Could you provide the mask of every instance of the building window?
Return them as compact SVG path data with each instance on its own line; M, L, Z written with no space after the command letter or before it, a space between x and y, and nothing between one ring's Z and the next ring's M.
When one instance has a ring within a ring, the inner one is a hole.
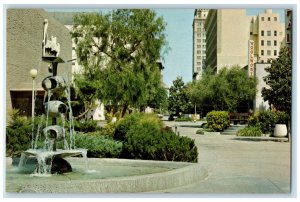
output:
M201 33L200 35L198 32L197 37L201 37Z
M268 40L267 42L267 46L271 46L271 41Z
M277 56L277 50L274 50L274 56Z
M264 36L264 30L261 30L261 36Z
M270 56L271 56L271 50L267 50L267 55Z
M197 39L197 43L201 43L201 39Z
M197 59L200 60L201 58L201 56L197 56Z
M271 31L267 31L267 36L271 36Z
M261 63L264 63L264 60L261 60Z
M201 62L197 62L197 65L201 65Z
M274 40L274 46L277 46L277 40Z
M268 21L271 21L271 17L268 17Z
M263 57L264 53L264 50L261 50L261 54Z
M277 17L274 17L274 21L277 21Z
M264 17L261 17L261 21L264 21Z
M277 32L278 31L274 30L274 36L277 36Z
M264 46L264 40L261 40L261 46Z
M197 45L197 48L200 49L201 47L201 45Z
M201 51L199 50L198 49L197 54L201 54Z
M250 32L250 35L253 35L253 32Z

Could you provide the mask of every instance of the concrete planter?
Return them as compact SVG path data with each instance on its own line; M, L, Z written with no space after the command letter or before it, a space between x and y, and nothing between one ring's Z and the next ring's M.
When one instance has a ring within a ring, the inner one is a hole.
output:
M287 134L287 126L284 124L276 124L275 127L274 133L274 137L285 137Z

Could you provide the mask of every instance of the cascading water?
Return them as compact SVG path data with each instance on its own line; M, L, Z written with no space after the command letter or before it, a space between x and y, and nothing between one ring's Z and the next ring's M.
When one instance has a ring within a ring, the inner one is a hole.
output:
M42 60L51 64L49 67L49 73L53 73L42 80L42 86L45 91L44 105L45 109L45 113L40 118L36 133L34 133L34 123L32 130L32 140L31 149L22 152L19 167L22 167L26 162L28 157L33 155L37 160L37 166L33 174L36 176L48 176L54 172L63 173L72 171L71 165L65 160L63 158L70 156L75 156L82 155L85 159L87 168L87 149L75 149L75 136L72 111L71 104L70 85L65 81L64 77L57 75L58 63L65 63L65 61L58 57L59 49L47 46L47 48L43 47L43 55ZM47 43L48 38L44 36L44 43ZM66 130L67 121L70 129ZM66 98L65 100L61 100L62 97ZM48 31L44 29L44 34ZM44 23L48 23L47 19ZM44 123L45 115L46 117L45 123ZM57 44L53 44L59 46Z

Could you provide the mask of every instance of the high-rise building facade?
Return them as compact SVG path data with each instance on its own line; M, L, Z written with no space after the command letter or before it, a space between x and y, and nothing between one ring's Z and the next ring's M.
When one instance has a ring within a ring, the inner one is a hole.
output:
M208 13L208 9L195 9L194 15L193 28L193 80L197 80L201 78L202 74L202 71L204 67L206 58L206 34L204 26L206 17L207 17Z
M266 9L264 13L258 15L257 18L257 28L258 32L257 35L258 35L256 43L258 48L256 52L258 56L258 62L262 63L266 63L269 59L274 59L278 57L280 49L280 47L284 45L285 44L284 37L285 36L284 25L283 23L280 23L280 17L278 13L272 13L272 9Z
M224 67L230 67L238 64L240 67L244 67L248 65L248 44L249 40L254 40L254 62L267 63L268 59L278 58L280 48L284 43L284 24L280 22L279 14L273 13L271 9L268 9L263 13L256 16L247 16L245 9L214 9L209 11L205 24L206 34L206 62L205 66L209 66L213 68L217 71Z
M251 18L248 16L246 16L246 9L214 9L209 11L209 13L205 23L206 35L207 33L206 42L206 67L210 67L215 69L216 72L224 66L228 66L238 65L243 66L247 65L248 59L248 44L250 28L250 24Z

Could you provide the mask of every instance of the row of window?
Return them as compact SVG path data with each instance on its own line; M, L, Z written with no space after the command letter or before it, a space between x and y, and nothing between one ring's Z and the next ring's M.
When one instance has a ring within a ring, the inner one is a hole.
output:
M269 40L267 40L267 46L271 46L271 41ZM265 43L264 40L261 40L261 46L264 46ZM274 46L277 46L277 40L274 40L273 43Z
M261 30L261 36L264 36L265 35L265 31L263 30ZM277 36L277 30L274 30L274 32L273 36ZM267 36L271 36L271 31L267 31Z
M207 35L204 33L199 34L201 33L197 33L197 37L202 37L200 36L205 37Z
M265 21L265 17L261 17L261 21ZM268 21L271 21L271 17L266 17ZM277 21L277 17L273 17L274 21Z
M197 39L197 43L201 43L201 40L204 44L205 43L205 39L200 40L202 39Z
M197 49L200 49L202 47L204 50L206 47L206 45L197 45Z
M207 57L198 56L197 55L197 60L201 60L201 57L204 61L206 58Z
M201 50L197 50L197 54L205 54L206 52L206 50L204 48L201 52Z
M271 50L267 50L267 56L271 56ZM277 50L274 50L273 52L273 56L277 56ZM265 55L265 51L263 50L261 50L261 56L264 56Z

